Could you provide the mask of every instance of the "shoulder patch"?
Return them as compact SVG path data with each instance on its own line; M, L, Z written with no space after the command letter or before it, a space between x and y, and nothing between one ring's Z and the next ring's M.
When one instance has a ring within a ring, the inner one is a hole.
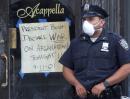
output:
M122 47L126 50L129 50L129 46L126 40L125 39L121 39L119 42Z

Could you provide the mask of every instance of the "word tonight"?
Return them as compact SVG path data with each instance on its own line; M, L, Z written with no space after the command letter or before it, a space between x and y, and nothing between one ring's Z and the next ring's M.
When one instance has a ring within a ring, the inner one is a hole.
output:
M25 9L21 9L17 10L17 16L20 18L24 18L29 17L33 18L38 15L43 15L44 17L47 16L49 17L51 14L64 14L64 8L62 8L60 4L56 4L54 8L39 8L40 4L39 2L38 4L33 7L26 7Z

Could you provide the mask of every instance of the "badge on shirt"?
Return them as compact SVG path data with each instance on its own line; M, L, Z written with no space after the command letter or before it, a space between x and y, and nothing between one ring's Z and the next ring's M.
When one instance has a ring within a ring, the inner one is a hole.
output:
M126 50L129 50L129 47L127 41L125 39L121 39L119 42L122 47Z
M109 46L109 43L105 42L103 42L102 46L101 51L109 52L109 48L108 50Z

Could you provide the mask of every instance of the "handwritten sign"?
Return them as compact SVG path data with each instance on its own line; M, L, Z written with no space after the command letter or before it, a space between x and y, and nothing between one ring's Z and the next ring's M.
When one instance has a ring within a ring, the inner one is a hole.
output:
M20 24L20 28L19 26L20 31L21 47L21 69L22 73L34 73L51 72L62 72L62 66L58 61L61 56L68 47L70 43L69 30L69 26L67 22L49 22L45 23L36 23Z

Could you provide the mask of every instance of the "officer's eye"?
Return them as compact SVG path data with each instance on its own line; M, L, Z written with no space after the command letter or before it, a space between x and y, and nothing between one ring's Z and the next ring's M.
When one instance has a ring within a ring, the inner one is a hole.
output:
M88 17L90 18L86 18L86 20L91 21L95 20L94 19L94 17Z
M84 21L86 20L90 22L94 20L94 17L87 17L89 18L85 18Z
M83 21L88 20L86 21L91 21L95 19L92 17L86 17L88 18L83 18Z

